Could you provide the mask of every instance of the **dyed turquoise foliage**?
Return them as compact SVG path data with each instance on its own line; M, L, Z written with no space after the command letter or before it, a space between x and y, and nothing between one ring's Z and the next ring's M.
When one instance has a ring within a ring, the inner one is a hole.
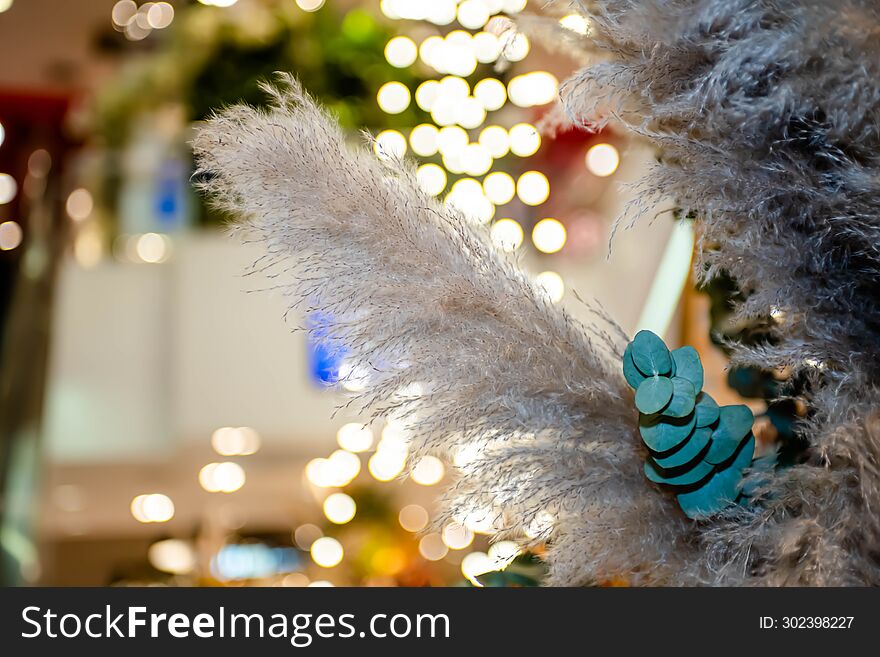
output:
M680 507L688 517L696 519L708 517L723 510L741 498L744 472L752 465L755 441L751 431L754 419L750 410L743 405L721 407L703 390L704 372L696 350L688 346L670 352L658 336L649 331L640 331L626 349L623 359L623 372L628 384L636 390L635 403L640 413L639 428L642 439L650 453L643 469L648 480L675 490ZM773 463L761 465L768 473L772 472Z

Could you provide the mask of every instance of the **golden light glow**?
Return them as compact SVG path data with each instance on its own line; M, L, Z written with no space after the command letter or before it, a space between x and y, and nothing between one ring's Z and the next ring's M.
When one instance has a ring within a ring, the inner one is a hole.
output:
M507 93L512 103L520 107L527 108L551 103L557 98L558 90L558 81L554 75L544 71L536 71L516 76L508 82Z
M402 508L398 517L400 525L404 530L415 533L420 531L426 527L429 519L428 513L422 506L415 504L411 504Z
M483 182L484 193L490 201L497 205L504 205L512 200L516 192L516 184L512 177L505 172L493 172L486 176Z
M405 155L407 148L407 142L403 134L396 130L390 129L381 132L376 136L373 147L376 154L381 158L401 158Z
M23 231L20 225L14 221L5 221L0 224L0 250L5 251L9 251L18 247L21 243L23 239Z
M478 29L483 27L488 21L490 17L490 13L488 8L482 0L464 0L458 7L457 15L459 23L463 26L470 29Z
M480 144L487 148L492 157L498 159L507 155L510 150L511 141L510 136L504 128L496 125L491 125L483 129L480 133L478 140Z
M500 109L505 103L507 99L507 92L504 84L495 78L487 78L480 81L474 86L473 95L482 105L486 111L492 111Z
M438 152L439 142L439 131L436 126L429 124L420 124L411 131L409 138L410 146L415 154L425 157L430 157Z
M555 253L562 249L566 243L567 235L566 230L563 224L554 218L545 218L538 222L533 229L532 234L532 240L536 248L543 253Z
M595 175L601 177L606 177L612 175L618 168L620 161L618 150L613 145L605 143L593 145L587 152L586 157L586 165L588 170Z
M494 561L486 553L480 552L472 552L465 556L461 564L461 571L464 577L470 581L474 586L479 587L483 586L477 579L477 577L491 571L496 570Z
M415 94L415 98L417 106L426 112L430 112L437 95L440 84L437 80L429 80L420 84L417 88Z
M521 246L524 238L524 233L522 228L519 223L512 219L504 218L494 223L491 229L491 239L494 245L501 250L507 252L513 252Z
M319 527L313 524L307 523L296 528L294 532L294 541L299 548L305 550L309 550L314 542L323 536L323 533Z
M66 202L66 210L71 219L78 221L83 221L89 217L93 209L94 205L92 196L89 191L83 188L78 188L70 193Z
M134 251L138 259L145 263L154 264L163 262L168 259L170 248L168 238L161 234L150 232L152 233L146 233L135 238L134 247Z
M419 551L422 557L429 561L438 561L444 558L448 553L448 548L438 533L429 533L422 537L419 543Z
M512 127L509 132L510 150L516 155L522 157L528 157L534 154L540 148L541 142L541 137L535 126L527 123L520 123Z
M222 456L241 456L255 454L260 449L260 438L256 431L249 427L221 427L213 432L211 442L213 449Z
M342 545L334 538L325 536L318 539L313 542L310 548L310 553L313 561L319 566L326 568L331 568L339 564L342 560L344 556L344 551Z
M145 523L163 523L168 521L174 516L175 510L172 500L167 495L156 493L146 494L136 496L131 502L130 509L133 516L138 522Z
M10 203L15 197L17 195L18 187L16 180L10 175L6 173L0 173L0 205Z
M344 493L333 493L324 500L323 507L323 511L328 520L336 524L344 524L352 520L356 513L356 503L350 496Z
M388 41L384 51L386 60L393 66L397 68L405 68L412 65L418 57L419 51L414 41L408 37L404 36L397 36Z
M446 187L447 181L447 176L443 168L438 165L432 163L428 163L420 166L417 171L417 179L420 187L427 195L436 196L443 192Z
M369 450L372 446L374 438L370 427L358 422L344 424L337 432L337 442L340 447L350 452L358 453Z
M199 482L203 489L209 492L215 492L232 493L242 488L246 481L246 477L245 472L241 466L233 462L223 462L221 463L209 463L202 468L199 473Z
M551 271L545 271L536 276L535 281L539 289L543 291L547 299L553 303L557 303L563 299L565 291L565 285L563 279L558 273Z
M179 539L166 539L152 544L148 550L148 559L151 565L158 570L174 574L187 574L194 570L196 563L196 556L192 545Z
M380 108L385 112L389 114L398 114L406 110L410 103L411 99L411 95L409 90L404 84L395 81L386 83L381 87L377 93L377 101Z
M309 12L313 12L318 10L325 4L325 0L296 0L296 4L305 11Z
M421 458L412 470L412 479L418 484L425 486L431 486L440 482L444 478L445 470L443 463L438 458L429 455Z
M542 204L548 199L550 192L550 188L549 181L543 173L536 171L527 171L520 176L517 182L517 194L521 201L527 205L532 206L536 206Z
M559 20L559 24L564 28L581 35L588 35L590 27L588 19L580 14L569 14Z
M442 533L442 540L445 545L451 549L458 550L467 548L474 541L474 533L467 527L461 523L453 522L444 527Z

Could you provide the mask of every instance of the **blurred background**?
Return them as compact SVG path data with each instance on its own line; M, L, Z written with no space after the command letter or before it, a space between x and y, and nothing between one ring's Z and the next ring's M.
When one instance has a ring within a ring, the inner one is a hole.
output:
M745 330L724 323L734 284L699 294L688 283L694 237L688 220L676 222L674 209L619 232L608 255L613 222L632 196L624 184L637 179L656 155L612 130L539 131L564 80L584 57L576 41L590 32L586 19L524 0L178 0L164 2L96 0L0 0L0 544L4 585L530 585L541 581L540 555L522 555L514 541L491 544L478 518L426 532L439 491L453 479L455 464L428 457L412 464L397 426L365 422L342 406L357 384L357 373L311 344L268 281L244 274L260 252L227 236L223 218L207 208L190 187L192 129L214 109L237 101L264 102L256 83L277 71L291 71L352 130L375 134L377 155L406 154L419 163L419 183L475 220L489 225L496 248L516 251L540 290L579 317L586 314L577 296L598 299L627 331L650 327L672 344L695 343L714 378L706 385L721 402L744 393L774 437L798 409L764 404L779 379L725 371L725 355L711 340ZM525 11L549 16L562 35L551 53L518 32L510 19Z

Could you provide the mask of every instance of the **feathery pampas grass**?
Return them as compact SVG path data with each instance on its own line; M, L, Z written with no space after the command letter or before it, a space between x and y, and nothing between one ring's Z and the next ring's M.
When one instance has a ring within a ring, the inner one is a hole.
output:
M500 535L522 536L527 528L536 540L550 539L551 580L556 583L583 583L646 564L656 580L685 555L674 545L684 522L671 504L650 488L642 474L632 397L620 373L619 359L626 337L608 321L588 331L546 300L506 256L490 246L487 233L420 191L411 164L380 160L364 148L350 148L337 125L287 76L275 87L266 87L274 102L269 111L237 106L221 113L200 130L194 144L202 187L222 209L235 214L248 235L266 245L267 257L257 265L282 277L292 302L310 315L312 331L345 348L356 369L369 374L368 387L359 399L364 408L406 424L415 453L435 453L453 461L463 447L470 456L447 495L449 516L461 519L472 514L493 521Z
M808 461L778 474L767 489L762 512L701 527L701 548L711 581L733 583L825 585L880 584L880 392L880 116L880 3L875 0L610 0L577 3L591 18L590 41L604 52L605 60L580 70L560 91L568 115L577 122L613 120L656 144L661 160L643 180L634 218L671 196L683 211L698 216L702 233L699 273L705 280L723 270L733 274L748 298L737 310L741 318L769 317L772 307L786 312L771 344L736 351L735 361L766 368L786 367L810 373L812 418L802 427L811 444Z
M408 422L415 450L455 457L464 446L478 455L462 467L446 498L451 518L490 512L500 536L529 534L549 543L550 584L580 584L623 573L645 583L784 584L880 584L880 400L878 198L880 69L877 2L768 0L608 0L576 3L592 20L584 48L604 50L603 59L576 74L561 89L567 114L578 123L616 121L656 144L662 159L644 180L636 217L669 196L701 222L702 276L725 270L734 275L749 297L739 310L742 317L766 316L773 305L788 313L772 344L736 353L739 362L809 369L813 376L809 459L773 477L757 510L734 509L711 522L694 524L643 478L632 400L618 371L622 335L610 322L584 329L542 299L509 259L490 248L484 231L419 192L410 164L379 161L363 148L349 148L337 127L289 77L270 90L275 102L268 112L239 106L223 112L201 129L195 143L204 189L267 249L267 265L321 333L346 348L371 381L360 399L367 410Z

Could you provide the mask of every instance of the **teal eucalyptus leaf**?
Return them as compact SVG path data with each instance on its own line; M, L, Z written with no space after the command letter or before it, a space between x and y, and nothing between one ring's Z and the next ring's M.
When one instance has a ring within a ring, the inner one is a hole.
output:
M696 422L696 427L707 427L715 423L719 418L720 409L717 403L705 390L698 395L695 406Z
M712 431L708 428L699 428L694 430L693 435L677 450L671 454L665 457L653 456L654 462L661 468L668 470L682 467L698 459L710 442Z
M664 416L675 418L684 418L694 411L696 394L693 386L689 380L677 376L670 379L673 387L673 394L670 402L661 410Z
M692 468L680 474L670 475L666 473L655 465L652 459L648 459L644 465L644 471L648 479L655 483L673 486L690 486L699 483L711 475L714 469L713 465L701 460Z
M665 377L657 376L653 376L644 380L639 386L636 392L635 399L636 406L641 413L649 415L657 413L667 406L673 397L674 387L672 381Z
M640 372L636 367L632 358L632 343L629 343L627 346L623 356L623 373L627 382L633 389L637 389L639 386L647 377Z
M696 350L691 346L684 346L671 352L676 377L680 377L689 380L697 393L701 392L704 380L704 373L700 358Z
M720 410L718 425L713 432L711 446L704 460L714 464L720 464L731 458L746 437L750 434L754 420L752 412L745 405L724 406Z
M639 432L644 442L651 451L658 453L664 453L674 449L688 439L695 427L695 414L691 415L685 418L675 419L661 417L652 419L644 417L640 418Z
M676 497L680 506L687 516L693 519L701 519L719 512L734 503L738 495L743 476L743 472L750 464L753 456L755 443L754 438L750 437L743 445L731 465L726 469L717 473L703 486L694 491L680 494Z
M672 367L672 357L662 339L650 331L642 330L637 333L632 342L632 354L633 362L640 372L646 376L666 375L670 374Z

